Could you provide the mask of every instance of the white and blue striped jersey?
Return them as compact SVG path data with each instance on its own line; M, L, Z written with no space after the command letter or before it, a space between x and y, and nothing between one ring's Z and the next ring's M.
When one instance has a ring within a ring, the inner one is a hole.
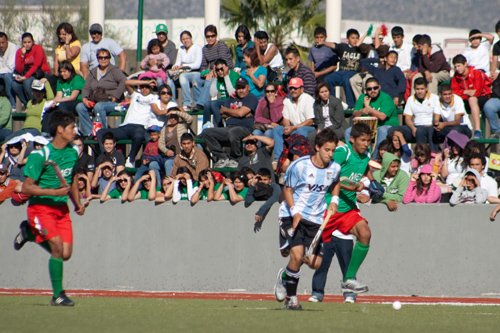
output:
M304 156L295 161L290 165L285 174L285 185L289 187L293 188L293 197L295 206L303 218L313 223L322 224L325 210L327 209L327 205L325 201L325 196L331 184L339 181L341 168L339 164L332 160L327 167L322 169L317 167L312 163L311 156ZM279 217L291 217L292 215L286 202L287 201L283 201L280 206Z

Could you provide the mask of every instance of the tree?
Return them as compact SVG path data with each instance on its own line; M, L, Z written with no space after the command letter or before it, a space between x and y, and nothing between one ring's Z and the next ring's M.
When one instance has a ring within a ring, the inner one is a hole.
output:
M227 19L227 23L231 28L235 28L239 25L245 25L251 30L265 30L268 34L272 43L273 43L282 51L285 38L293 32L297 32L301 36L311 31L311 25L318 21L318 16L320 0L234 0L222 0L221 11Z

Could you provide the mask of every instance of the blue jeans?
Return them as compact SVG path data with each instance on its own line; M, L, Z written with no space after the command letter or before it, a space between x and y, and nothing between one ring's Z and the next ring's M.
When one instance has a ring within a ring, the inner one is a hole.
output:
M500 112L500 98L491 98L485 103L483 107L483 111L488 120L489 124L490 124L491 132L494 133L500 132L499 119L498 113Z
M393 126L388 125L384 125L377 128L377 139L375 145L375 147L371 156L371 159L376 159L378 151L378 147L380 143L381 142L387 138L388 133L389 129ZM352 128L353 127L349 127L345 132L344 136L345 140L346 143L351 141L350 140L350 135Z
M343 86L347 103L349 108L354 108L356 102L354 98L354 94L349 81L351 77L358 73L354 71L337 71L328 75L324 80L324 82L328 83L330 87L330 94L335 96L335 87L339 85Z
M183 106L191 107L193 101L191 95L191 85L195 82L201 81L199 72L189 72L180 75L178 80L181 87L182 93L182 102ZM202 105L197 98L198 97L195 92L194 97L194 103ZM193 91L195 91L195 87L193 87Z
M199 77L196 78L196 86L193 86L193 90L194 102L197 105L203 105L210 100L210 89L212 82L213 79L209 81L202 79L200 75Z
M339 265L342 273L342 277L344 278L350 261L353 249L353 240L343 239L332 236L331 240L327 243L323 243L324 251L322 263L313 276L312 283L312 296L316 296L318 299L322 300L324 296L324 288L326 283L328 271L330 267L333 257L336 252ZM344 293L344 298L351 296L356 300L356 293Z
M5 90L7 94L7 98L8 98L12 108L16 108L16 103L12 89L12 84L14 80L13 75L13 73L3 73L5 74L0 74L0 79L3 83L4 89Z
M173 168L174 163L175 155L171 157L167 157L167 158L164 164L165 171L165 175L168 176L169 176Z
M136 174L134 178L134 182L137 182L142 175L150 170L154 170L156 177L156 187L162 186L161 185L161 178L160 173L161 167L159 163L155 161L153 161L149 163L149 167L148 165L141 165L136 172ZM142 189L142 185L141 183L141 187Z
M79 103L76 107L76 111L79 117L79 129L83 136L87 136L92 134L93 126L93 122L90 117L89 113L90 109L87 108L83 103ZM102 129L107 128L107 114L115 111L115 107L119 104L115 102L99 102L93 107L94 115L98 115L101 119L102 125Z
M213 116L213 121L214 127L223 127L222 121L222 117L220 114L220 107L224 105L225 101L226 100L222 100L218 99L219 100L210 101L206 102L204 106L203 113L203 125L211 120L211 116Z
M252 132L252 135L259 136L265 136L269 138L273 138L273 129L269 129L264 132L263 132L260 130L257 129ZM259 147L263 147L262 142L259 141L258 144Z
M283 126L276 126L272 131L272 136L275 142L274 149L274 161L278 161L281 154L283 150L284 141ZM307 136L309 132L313 131L315 128L311 126L302 126L297 129L290 134L298 134L303 136L307 141Z
M17 96L23 104L25 106L27 105L28 101L33 99L32 90L31 85L35 78L33 75L25 80L21 83L14 80L12 82L12 87L13 97Z

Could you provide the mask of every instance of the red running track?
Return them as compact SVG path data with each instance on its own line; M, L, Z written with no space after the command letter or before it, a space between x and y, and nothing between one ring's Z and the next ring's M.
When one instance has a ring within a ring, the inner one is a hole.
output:
M226 300L264 300L275 301L274 296L270 294L225 293L206 293L184 292L153 292L131 291L80 290L79 290L67 290L67 294L74 297L113 297L136 298L160 298L183 299L203 299ZM397 300L402 303L427 304L472 304L495 305L500 305L500 298L488 298L490 297L478 298L436 297L404 296L381 296L359 295L356 302L359 303L391 303ZM0 296L5 295L30 296L52 295L52 290L28 289L6 289L0 288ZM343 297L339 295L329 295L324 298L323 302L335 302L339 303L344 301ZM308 299L309 295L299 295L299 300L305 303Z

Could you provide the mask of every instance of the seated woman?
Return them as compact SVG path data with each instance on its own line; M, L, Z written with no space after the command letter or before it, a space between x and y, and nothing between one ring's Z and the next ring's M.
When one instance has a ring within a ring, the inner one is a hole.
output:
M247 67L247 68L241 71L240 76L248 81L250 88L250 92L259 99L264 96L264 87L267 82L267 72L266 68L260 65L260 61L257 55L257 52L255 48L250 48L245 50L243 54L243 60Z
M400 170L402 170L409 174L411 163L411 159L413 152L409 147L406 141L402 132L400 131L395 131L387 136L387 140L392 144L389 151L401 159Z
M23 47L19 49L16 53L14 80L12 83L12 87L13 97L17 96L23 104L25 106L27 106L29 100L33 100L32 87L32 82L36 79L40 80L41 79L49 76L51 72L47 62L46 56L42 46L35 44L32 33L27 32L22 35L22 41Z
M147 199L151 201L155 200L156 196L156 191L157 189L155 185L156 183L156 175L154 170L149 170L149 172L140 177L135 183L130 190L128 197L128 201L132 202L137 199ZM139 187L142 183L142 189L139 191Z
M76 176L78 180L78 188L79 198L80 200L85 199L83 200L89 199L89 201L92 196L91 191L91 184L89 179L84 170L80 169L75 172Z
M441 197L441 191L440 187L436 183L436 176L433 171L433 168L429 164L425 164L419 170L418 174L413 174L410 181L409 185L403 197L403 203L406 204L413 202L420 203L436 203L440 201Z
M133 178L129 172L125 170L123 170L117 174L119 175L113 177L108 183L105 188L100 198L101 202L109 201L107 200L111 199L121 199L122 203L127 201L130 189L133 185ZM109 192L110 188L116 181L116 188Z
M282 114L284 97L277 94L277 84L270 82L265 85L265 96L261 98L255 112L255 123L253 126L253 135L265 135L266 137L273 138L272 133L272 129L283 124L282 123L283 116Z
M243 25L239 25L235 32L235 38L238 43L235 49L236 56L235 67L235 71L239 72L247 68L247 66L243 60L243 53L248 49L254 47L254 43L251 39L251 35L247 26Z
M451 186L456 178L465 170L463 160L464 162L463 154L464 148L469 140L466 136L455 131L452 131L445 139L443 146L443 150L441 154L436 155L435 164L441 163L441 168L439 171L441 176L444 180L446 185L450 185L450 189L449 193L451 193Z
M216 183L212 174L209 169L205 169L199 173L198 182L195 183L194 193L190 200L193 205L197 203L200 200L205 200L209 202L214 200L214 195L215 195L214 191L216 191L221 187L221 183Z
M33 98L27 103L26 114L26 118L22 129L13 133L6 137L6 141L17 136L27 133L30 133L35 136L41 135L42 127L42 118L44 114L44 110L46 109L46 102L53 100L54 96L50 85L47 80L44 78L40 80L32 80L32 87L33 91L32 94Z
M82 101L76 106L76 110L79 116L79 128L82 135L87 137L92 135L93 123L90 117L92 110L94 115L99 115L103 128L107 128L107 114L114 111L119 102L124 99L124 93L126 89L125 83L126 79L125 74L117 67L110 64L111 54L109 50L105 49L99 49L96 53L99 65L95 68L91 70L87 76L85 84L81 93Z
M166 176L162 179L161 186L156 192L155 202L158 203L162 203L172 199L172 192L167 198L166 194L171 184L174 180L171 176Z
M248 178L240 171L236 171L231 177L224 180L224 186L220 186L218 190L216 191L214 200L217 201L228 200L233 204L245 200L246 194L248 190Z
M173 203L177 203L180 200L186 200L190 201L194 193L193 181L193 177L190 171L187 167L181 167L177 169L175 180L170 184L165 193L165 197L171 197Z
M80 60L81 44L76 35L72 25L66 22L63 22L57 27L56 32L58 44L55 50L54 63L54 72L56 76L60 74L60 66L63 61L69 61L78 75L82 75L80 69Z
M418 143L414 145L414 156L411 161L410 174L418 174L421 168L426 165L434 166L434 158L431 154L431 150L429 144L425 143ZM436 167L435 173L437 174L439 170Z
M314 147L315 138L317 133L324 129L329 127L333 129L338 138L344 137L345 130L349 127L344 115L344 109L341 101L333 95L330 95L330 85L324 82L320 82L316 87L315 92L316 100L314 104L314 115L315 113L314 124L317 129L310 132L307 137L311 146Z

